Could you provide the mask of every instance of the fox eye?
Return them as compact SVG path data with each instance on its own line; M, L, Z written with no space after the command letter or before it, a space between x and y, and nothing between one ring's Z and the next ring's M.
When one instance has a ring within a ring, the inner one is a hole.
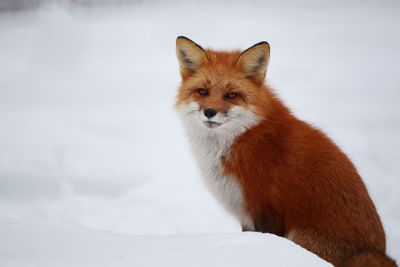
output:
M207 89L203 88L200 88L197 90L200 95L208 95L209 93Z
M237 95L237 93L231 92L227 94L224 96L226 99L234 99Z

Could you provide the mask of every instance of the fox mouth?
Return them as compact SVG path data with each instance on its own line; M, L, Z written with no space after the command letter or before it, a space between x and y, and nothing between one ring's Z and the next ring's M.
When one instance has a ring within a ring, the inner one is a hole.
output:
M207 127L213 129L211 128L215 128L221 125L223 123L219 123L210 121L203 121L203 122Z

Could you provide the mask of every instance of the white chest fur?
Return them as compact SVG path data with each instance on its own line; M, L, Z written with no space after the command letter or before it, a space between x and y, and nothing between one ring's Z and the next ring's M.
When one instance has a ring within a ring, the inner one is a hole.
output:
M232 114L228 112L227 116L240 117L240 121L231 120L216 128L212 129L207 128L199 118L199 108L194 104L180 107L179 112L181 115L188 135L192 150L198 163L200 171L208 188L222 205L232 214L238 218L241 224L250 230L254 229L253 221L247 211L242 189L235 177L224 175L221 157L227 154L236 137L240 135L256 122L251 112L238 108L231 110ZM246 117L243 114L251 116L251 120L243 121ZM237 116L238 111L242 116ZM249 121L252 122L249 126Z

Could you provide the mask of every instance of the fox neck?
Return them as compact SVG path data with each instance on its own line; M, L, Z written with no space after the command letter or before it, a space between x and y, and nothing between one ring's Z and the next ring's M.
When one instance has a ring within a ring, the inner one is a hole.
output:
M194 103L185 105L181 105L178 109L188 136L192 151L197 161L202 176L208 188L217 199L225 208L229 212L238 218L241 224L250 230L254 230L253 220L248 213L244 199L243 190L236 177L224 174L223 159L230 154L230 148L235 141L235 139L260 122L259 118L251 112L245 113L244 118L240 123L222 126L212 129L207 128L198 118L188 115L192 112L199 110Z

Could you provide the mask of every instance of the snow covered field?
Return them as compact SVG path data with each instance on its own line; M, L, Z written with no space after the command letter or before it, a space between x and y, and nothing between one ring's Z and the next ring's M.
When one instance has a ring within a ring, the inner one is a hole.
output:
M238 266L266 266L267 263L271 263L275 266L309 266L332 266L313 254L286 240L270 234L263 235L258 233L228 234L222 234L147 236L122 236L103 231L97 231L57 225L46 223L34 223L0 219L1 233L0 253L3 257L2 266L81 266L89 267L116 266L122 267L127 266L180 266L184 267L189 266Z
M400 3L396 1L285 1L216 2L172 1L144 1L131 5L85 9L62 4L49 5L37 11L0 14L0 219L0 263L5 262L11 266L26 266L23 261L32 259L28 246L46 246L68 237L69 226L77 243L97 244L105 262L116 263L113 253L120 247L128 256L130 247L144 251L153 247L167 248L169 244L179 243L176 248L191 247L188 258L200 258L192 252L203 248L206 256L216 243L241 244L225 253L236 255L246 247L253 250L260 244L260 265L270 257L272 266L278 266L276 255L289 255L286 250L292 249L299 266L312 266L307 261L318 263L316 258L285 240L266 235L264 242L259 234L241 234L239 224L220 207L204 187L188 149L182 128L172 108L179 78L175 49L175 36L186 35L203 46L223 49L246 48L264 39L271 44L271 61L267 76L268 82L297 116L320 127L348 154L358 168L381 215L388 238L388 253L400 262L400 106L400 78L399 73L400 51ZM43 255L42 262L54 267L53 257L61 256L63 242L53 251ZM65 262L78 267L82 254L75 254L76 258ZM107 254L103 238L117 247ZM179 260L163 252L157 260ZM170 235L147 240L136 235L161 235ZM123 260L125 265L138 258L131 255ZM214 254L200 262L209 264L208 260L220 256ZM97 259L92 255L87 259L95 266ZM66 249L78 252L70 242ZM28 238L45 239L36 244Z

